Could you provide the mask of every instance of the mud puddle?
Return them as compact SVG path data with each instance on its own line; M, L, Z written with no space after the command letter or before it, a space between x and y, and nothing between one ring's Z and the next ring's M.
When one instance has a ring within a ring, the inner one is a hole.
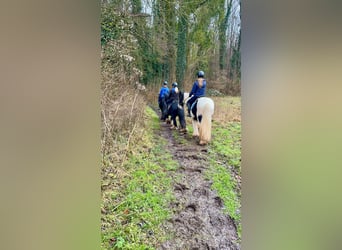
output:
M174 237L173 238L161 244L157 249L162 250L196 250L208 249L215 250L239 250L240 246L237 242L237 236L235 224L228 214L223 214L223 202L210 187L212 183L205 179L204 171L208 168L207 157L207 150L206 146L199 146L196 141L189 134L181 135L187 139L187 143L181 144L176 142L168 125L162 122L161 127L160 136L166 138L168 142L166 146L173 156L173 158L179 162L180 168L176 171L175 176L181 176L181 180L174 183L174 188L175 202L171 204L171 209L175 212L172 218L163 225L164 230Z

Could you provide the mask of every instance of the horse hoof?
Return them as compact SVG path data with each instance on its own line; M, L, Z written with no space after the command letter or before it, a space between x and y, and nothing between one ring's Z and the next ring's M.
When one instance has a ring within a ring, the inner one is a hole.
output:
M208 143L206 142L201 140L199 143L199 145L206 145Z

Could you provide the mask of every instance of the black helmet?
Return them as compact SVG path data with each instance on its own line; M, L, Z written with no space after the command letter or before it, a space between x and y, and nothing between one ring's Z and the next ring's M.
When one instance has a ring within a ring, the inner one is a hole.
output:
M164 81L163 85L168 85L168 82L166 81Z
M204 77L204 72L202 71L198 71L197 76L200 77Z
M177 82L173 82L172 85L172 87L177 87L178 86Z

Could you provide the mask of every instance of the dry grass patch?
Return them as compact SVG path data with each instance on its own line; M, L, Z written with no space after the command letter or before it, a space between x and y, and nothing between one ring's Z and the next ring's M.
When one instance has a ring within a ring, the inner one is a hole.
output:
M231 122L241 122L241 97L210 97L214 100L215 106L215 110L213 118L214 121L222 123Z

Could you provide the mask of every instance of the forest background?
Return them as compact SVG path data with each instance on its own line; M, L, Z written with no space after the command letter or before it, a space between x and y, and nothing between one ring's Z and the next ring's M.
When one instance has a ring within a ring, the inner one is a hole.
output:
M241 41L240 0L189 0L181 1L171 0L167 1L157 0L118 0L112 1L106 0L101 2L101 49L102 96L101 101L103 130L102 137L102 148L103 156L113 151L114 145L119 139L111 136L119 131L126 138L131 133L139 115L132 116L132 113L137 114L142 113L139 103L156 103L158 91L163 81L172 82L176 81L182 91L189 92L198 70L203 70L209 83L208 94L213 96L226 95L236 96L240 95L241 63L240 47ZM128 99L127 110L120 110L117 105ZM136 93L134 89L148 89L144 95ZM113 122L114 117L120 117L118 121ZM128 132L124 133L123 128Z

